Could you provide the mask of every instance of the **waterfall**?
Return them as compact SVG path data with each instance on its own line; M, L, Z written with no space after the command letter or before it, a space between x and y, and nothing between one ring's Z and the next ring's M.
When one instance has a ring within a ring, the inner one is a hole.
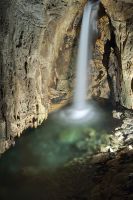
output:
M82 21L80 37L79 44L77 59L76 79L76 83L74 93L73 101L71 106L67 108L60 111L59 114L60 115L59 119L63 120L69 123L77 123L88 122L96 120L98 114L96 114L96 106L87 103L87 98L88 84L88 79L90 75L90 68L89 64L90 60L92 57L92 52L95 40L96 40L97 34L98 33L97 28L97 17L99 5L99 0L92 0L88 1L84 9L83 17Z
M88 85L88 78L90 75L90 71L89 62L92 57L93 42L95 38L95 34L97 33L97 16L98 8L99 1L88 1L84 9L83 17L82 21L80 37L79 44L78 54L77 58L76 81L74 94L73 105L76 110L82 109L86 108L87 104L86 100L87 96Z

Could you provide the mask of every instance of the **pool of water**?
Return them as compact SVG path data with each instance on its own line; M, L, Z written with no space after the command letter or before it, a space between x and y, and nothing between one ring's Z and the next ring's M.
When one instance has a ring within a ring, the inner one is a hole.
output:
M9 150L1 157L0 162L0 200L9 199L9 198L18 199L43 199L48 200L59 199L54 196L58 183L57 178L62 170L66 166L68 162L76 158L78 158L86 154L89 155L93 154L99 151L101 145L106 145L109 141L109 134L113 129L116 125L116 122L113 120L110 109L106 109L106 113L103 119L98 122L90 124L91 123L79 124L81 125L76 124L72 125L59 120L58 112L50 114L48 119L42 125L35 129L29 129L24 133L22 137L16 140L16 145Z

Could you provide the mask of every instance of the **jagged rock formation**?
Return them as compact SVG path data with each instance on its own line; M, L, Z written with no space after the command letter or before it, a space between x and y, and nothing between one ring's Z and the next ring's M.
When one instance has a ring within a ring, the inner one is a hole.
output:
M0 3L0 153L4 152L13 142L13 138L20 135L23 130L30 126L36 126L46 118L50 108L50 104L67 97L68 92L72 88L75 75L74 72L74 67L77 45L77 41L83 8L86 0L28 0L30 1L22 0L11 1L9 0L1 0ZM102 0L105 10L101 5L99 24L101 32L101 36L97 41L95 51L92 62L92 74L91 96L98 96L104 98L110 98L115 102L119 102L127 108L133 108L133 73L132 75L133 63L132 54L133 50L132 46L133 42L132 38L133 32L132 13L133 7L131 1L110 1Z
M109 41L108 39L106 46L105 52L106 54L106 49L108 49L108 54L105 64L108 69L108 75L111 80L112 84L112 91L114 95L115 99L115 101L117 101L121 103L121 105L125 106L126 108L133 109L133 1L131 0L117 0L119 1L113 0L111 1L105 0L100 1L102 2L108 15L110 19L111 36L111 40ZM109 46L111 47L109 51Z

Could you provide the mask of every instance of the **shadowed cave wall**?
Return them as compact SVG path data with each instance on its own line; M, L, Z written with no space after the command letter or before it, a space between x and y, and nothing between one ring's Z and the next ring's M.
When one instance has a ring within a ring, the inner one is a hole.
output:
M1 0L0 3L0 153L3 153L14 141L14 136L20 136L23 130L31 126L35 127L47 118L48 113L51 109L52 105L57 101L70 98L75 76L75 60L83 8L87 0L78 0L74 1L62 0L18 0L14 1L6 0ZM100 9L99 20L100 37L96 42L94 54L91 63L91 84L90 91L91 96L109 99L115 104L115 102L129 109L133 109L133 32L133 4L132 0L110 1L102 0Z

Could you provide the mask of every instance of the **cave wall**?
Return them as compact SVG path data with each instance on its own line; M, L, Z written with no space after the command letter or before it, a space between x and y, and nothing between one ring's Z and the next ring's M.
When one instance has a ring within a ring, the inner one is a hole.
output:
M108 55L108 59L106 62L104 58L105 64L106 69L107 67L109 78L111 79L112 83L112 88L114 99L115 101L120 102L121 105L129 109L133 109L133 1L131 0L114 0L110 1L106 0L101 0L105 8L106 12L109 17L110 21L110 27L112 38L113 39L107 42L109 43L106 46L108 50L108 45L111 47L109 52Z
M80 21L85 1L49 0L18 0L14 1L6 0L2 0L0 3L0 76L0 153L4 152L13 142L13 138L20 135L23 130L30 126L36 126L42 122L47 116L51 99L58 95L58 96L66 94L68 91L67 82L67 72L74 39L77 33L77 27Z
M0 3L0 153L3 153L14 141L14 136L20 136L23 130L31 126L37 127L47 116L52 104L63 97L68 98L67 96L72 89L74 84L75 72L75 61L77 49L78 39L83 10L86 0L77 0L73 1L69 0L18 0L14 1L6 0L1 0ZM92 97L111 98L113 102L119 102L127 108L133 108L133 91L132 71L133 66L132 59L132 8L131 1L123 1L110 1L102 0L99 22L100 36L96 43L94 54L91 63L91 85L89 93ZM123 5L120 10L120 4Z

